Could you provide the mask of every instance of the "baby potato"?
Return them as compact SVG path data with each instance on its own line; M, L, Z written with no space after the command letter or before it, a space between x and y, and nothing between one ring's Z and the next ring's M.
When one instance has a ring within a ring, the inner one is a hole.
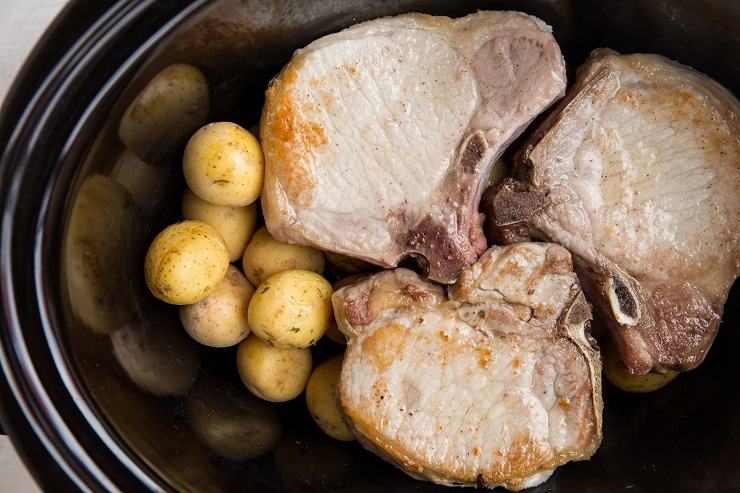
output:
M186 420L192 431L212 450L223 457L235 460L246 460L263 456L276 447L282 435L282 426L279 415L274 405L259 398L237 383L209 374L204 374L198 380L184 404Z
M183 219L200 220L214 227L221 235L225 241L229 252L230 262L234 262L242 258L245 248L256 229L259 211L256 202L242 207L213 204L198 197L187 187L183 194L182 205Z
M182 152L182 147L190 136L207 121L209 109L209 91L207 79L200 69L192 65L184 63L176 63L167 67L155 76L135 98L124 113L119 125L119 137L126 147L144 161L151 162L170 156L172 152Z
M228 251L224 240L215 228L201 221L193 220L187 220L170 225L157 235L148 249L145 259L145 278L147 285L154 296L170 304L181 305L196 303L204 298L212 291L225 275L230 264Z
M508 165L501 159L498 159L494 164L489 172L489 176L488 181L486 186L491 187L499 183L510 174Z
M309 348L289 349L284 349L272 346L254 334L251 334L238 345L236 356L238 373L245 386L256 396L269 402L285 402L293 399L302 393L310 376L312 369L312 355Z
M323 253L319 250L306 246L283 243L274 238L265 226L261 226L255 233L245 249L242 261L243 272L255 287L274 273L290 269L301 269L323 274L326 260Z
M129 248L130 229L135 219L133 199L130 193L120 184L107 176L91 175L83 183L75 200L69 223L64 252L63 263L67 276L67 288L72 311L94 332L109 334L119 329L135 315L136 307L133 301L135 297L126 278L126 269L122 267L122 259L130 259L126 254Z
M366 261L349 256L327 251L328 252L324 252L326 259L330 264L341 271L350 274L369 272L375 268L374 265Z
M147 317L135 319L110 336L113 355L134 384L148 393L158 396L173 396L185 394L200 374L202 347L197 344L182 331L176 318L163 310L148 310Z
M186 146L183 158L183 172L188 186L198 197L215 204L241 207L253 203L260 196L264 174L264 158L259 141L247 130L236 124L228 122L213 122L202 127L190 137Z
M328 329L333 311L331 302L332 288L330 283L320 275L311 271L292 269L274 274L260 284L250 301L248 312L249 325L255 334L270 344L280 348L304 348L315 344L325 333Z
M603 359L603 372L608 381L620 389L628 392L639 393L646 393L654 391L664 386L673 380L679 373L671 370L666 373L658 373L652 372L642 375L632 375L622 361L618 351L615 345L608 335L601 340L599 344L601 348Z
M179 311L181 321L185 330L193 339L202 344L211 347L229 347L237 344L247 337L251 331L248 324L247 311L254 289L240 270L233 265L229 265L226 275L206 297L197 303L180 306Z
M317 425L328 435L338 440L345 441L351 441L355 439L343 419L337 405L337 385L344 355L340 354L328 358L322 362L313 370L306 387L306 400L309 411Z

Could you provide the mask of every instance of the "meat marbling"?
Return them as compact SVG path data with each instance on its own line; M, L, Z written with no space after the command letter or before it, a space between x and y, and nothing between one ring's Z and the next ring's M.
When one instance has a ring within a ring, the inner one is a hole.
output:
M383 271L334 293L333 300L338 326L349 339L338 385L338 403L356 437L365 446L414 477L448 485L488 487L502 486L515 491L545 482L555 468L567 462L589 458L599 446L602 435L601 360L594 340L587 331L592 309L583 297L568 251L553 243L523 243L506 247L491 247L477 262L463 271L456 283L446 289L405 268Z
M485 194L481 208L487 214L486 232L493 241L507 243L537 238L560 243L573 253L587 297L608 326L630 371L637 374L654 370L689 370L699 365L716 336L727 295L740 270L738 227L740 223L740 129L738 100L717 83L687 67L655 55L620 55L608 49L596 50L579 70L573 89L514 158L513 177Z
M457 19L414 14L371 20L322 38L297 51L267 90L260 131L266 164L262 201L267 228L278 239L357 257L385 267L393 267L406 257L414 257L433 280L451 283L465 266L472 264L486 248L478 206L491 164L538 114L564 95L566 80L564 59L549 27L539 19L518 12L481 12Z

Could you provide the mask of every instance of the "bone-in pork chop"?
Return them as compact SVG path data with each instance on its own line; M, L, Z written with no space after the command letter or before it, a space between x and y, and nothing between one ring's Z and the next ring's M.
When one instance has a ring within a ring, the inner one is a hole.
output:
M587 296L609 328L627 367L637 375L652 370L689 370L701 363L716 334L729 290L740 271L739 227L740 223L740 104L729 92L702 74L657 55L620 55L607 49L596 50L580 69L574 86L560 105L514 158L514 180L508 180L485 194L481 208L487 215L486 231L494 241L506 243L536 238L560 243L572 252Z
M492 247L473 265L467 268L448 290L406 269L386 270L335 293L333 299L338 326L349 339L338 386L340 408L360 443L414 477L448 485L491 487L500 485L515 491L542 483L561 464L591 457L601 442L601 362L597 347L587 331L592 309L581 292L568 251L556 244L523 243L506 247Z
M464 266L471 265L486 248L478 206L491 164L539 113L565 94L565 63L549 27L537 18L514 12L480 12L458 19L412 14L369 21L317 40L297 52L267 90L260 130L266 165L262 202L267 229L280 241L305 244L391 267L407 256L415 258L433 280L452 283Z

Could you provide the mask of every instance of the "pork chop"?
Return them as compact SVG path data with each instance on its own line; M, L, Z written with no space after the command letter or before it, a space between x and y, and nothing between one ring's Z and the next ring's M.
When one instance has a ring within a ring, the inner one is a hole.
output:
M297 51L267 90L260 130L266 165L262 202L267 229L278 239L356 257L386 267L396 266L402 258L413 257L434 281L453 282L463 267L473 263L486 248L478 206L491 164L539 113L564 95L566 80L563 56L547 25L537 18L516 12L480 12L458 19L412 14L368 21L320 39Z
M407 269L386 270L335 293L332 297L339 328L349 338L338 385L338 402L350 428L364 446L414 477L446 485L496 487L518 490L544 482L558 465L591 457L601 442L601 362L597 346L587 331L592 310L583 297L568 251L556 244L524 243L506 247L491 247L447 289Z
M508 180L485 194L481 208L487 215L486 230L492 241L508 243L536 238L562 243L574 256L586 295L610 330L627 367L635 374L668 370L688 371L700 364L716 335L728 292L740 270L740 249L738 244L740 173L740 104L729 92L702 74L657 55L622 55L600 48L580 68L573 89L514 159L514 180Z

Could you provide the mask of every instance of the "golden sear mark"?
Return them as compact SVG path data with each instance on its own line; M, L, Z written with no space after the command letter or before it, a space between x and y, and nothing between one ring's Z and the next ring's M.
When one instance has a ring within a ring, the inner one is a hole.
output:
M714 106L709 98L695 92L681 88L659 86L655 86L645 90L622 88L617 95L617 100L622 104L637 109L645 105L649 105L646 112L654 115L660 112L663 120L679 129L690 129L695 132L696 144L702 146L705 155L710 156L722 155L727 153L737 155L740 148L731 128L736 123L732 121L735 117L734 113L727 110L724 105Z
M487 348L481 348L477 350L481 356L477 364L483 369L487 369L488 365L492 359L492 351Z
M268 119L268 133L264 137L267 150L266 159L270 160L288 198L303 207L310 205L314 198L317 185L314 161L320 148L328 143L326 131L323 125L309 116L317 112L317 105L306 102L305 98L295 93L294 86L300 84L300 76L297 72L299 67L293 67L285 70L267 91L267 109L265 113Z
M397 359L397 355L403 353L404 347L408 338L408 334L403 327L393 323L378 328L368 335L362 342L362 354L367 355L371 363L375 367L378 374L383 374Z
M568 398L560 398L557 403L560 408L567 411L571 408L571 404Z

